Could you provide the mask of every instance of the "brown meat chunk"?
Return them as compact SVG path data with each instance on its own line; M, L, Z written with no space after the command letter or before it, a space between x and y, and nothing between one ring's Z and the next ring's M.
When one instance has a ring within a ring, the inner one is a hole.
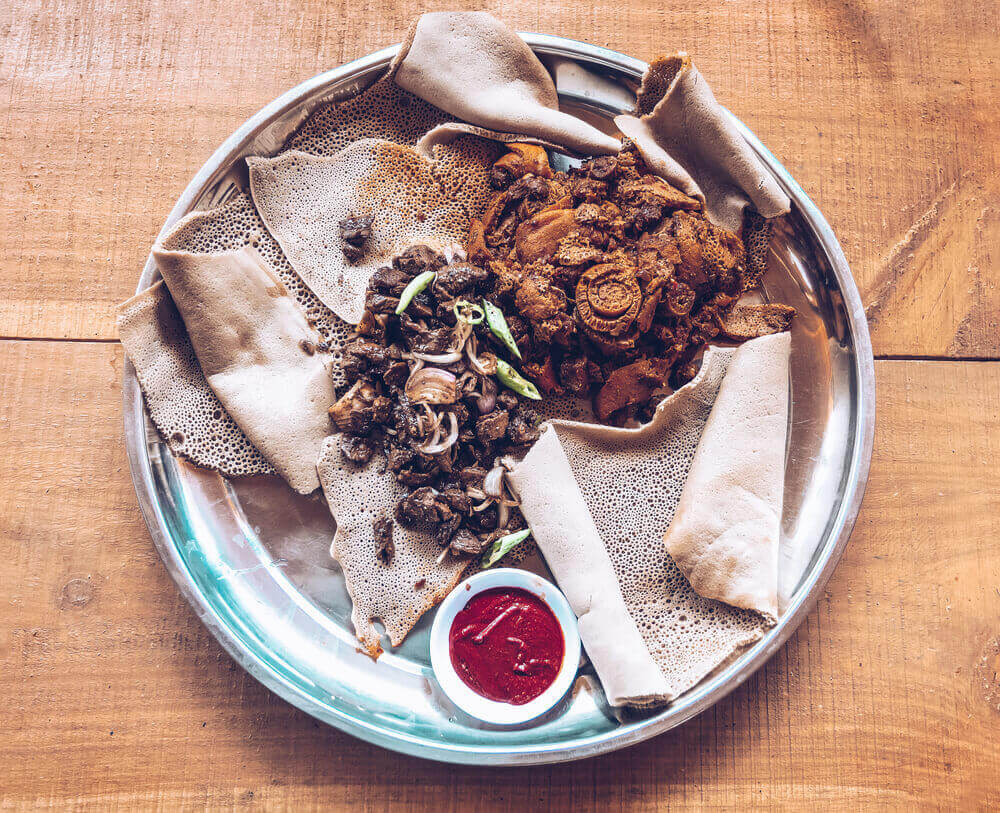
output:
M494 441L504 437L508 427L509 419L509 414L507 410L498 409L478 419L476 423L476 434L480 441Z
M584 357L568 357L561 362L559 368L559 380L566 389L576 394L585 394L589 389L591 382L588 370L588 360Z
M340 437L339 445L341 453L343 457L353 463L361 465L366 464L370 461L375 451L375 445L373 441L366 437L361 437L345 434Z
M509 151L493 164L493 169L511 178L520 178L526 175L530 174L543 178L552 178L552 172L545 149L538 145L522 143L511 143L506 145Z
M470 262L484 265L492 259L492 255L486 243L485 236L485 227L481 220L473 219L470 223L468 235L466 239L465 247L466 255Z
M470 293L484 284L489 278L489 272L483 268L469 263L452 263L439 270L435 279L435 286L446 293L450 297L457 297L462 294Z
M329 415L337 430L356 435L365 435L370 432L373 418L371 405L375 397L375 392L370 383L362 379L356 382L329 410Z
M394 523L391 518L383 517L379 517L373 520L373 528L376 547L376 558L382 565L387 567L391 565L395 552L393 537Z
M407 248L393 260L393 264L396 268L412 277L424 271L431 270L437 270L446 264L445 256L425 245L415 245Z
M701 208L701 203L695 198L689 196L674 187L662 179L652 175L644 175L639 180L623 181L618 185L617 194L620 201L637 207L649 204L662 208L690 210L696 210Z
M360 258L364 250L364 244L371 235L374 216L370 215L362 216L356 216L352 215L338 222L338 230L341 241L341 248L346 258L350 261Z
M464 486L481 486L488 472L485 468L474 466L469 466L460 470L459 475L459 479Z
M433 488L425 486L418 488L398 503L396 509L396 519L406 525L411 525L421 527L435 526L450 518L454 514Z
M670 366L665 359L642 359L612 371L595 398L595 410L600 420L606 420L614 413L630 405L643 403L651 397L654 391L664 385L670 373Z
M541 275L535 275L526 278L518 288L515 298L515 304L522 315L528 319L532 326L537 340L544 343L555 342L566 346L575 330L574 322L568 312L568 302L565 292L559 287Z
M517 446L526 446L534 443L540 438L540 430L529 421L525 416L517 414L511 419L507 431L507 436L512 443Z
M462 489L455 486L442 489L441 495L451 509L460 514L464 515L470 512L472 505L471 499Z
M529 263L541 259L546 259L552 256L558 247L559 242L577 226L573 209L555 209L540 212L517 226L515 234L515 249L519 260L523 263Z
M396 266L387 266L377 270L370 281L370 286L383 294L398 297L413 277L409 274Z
M481 554L484 549L483 543L471 532L464 528L460 528L452 537L450 541L450 547L454 550L464 553L475 555Z
M605 182L584 176L574 178L570 184L571 193L578 202L600 203L607 197L608 186Z
M618 163L615 156L603 156L592 159L585 164L583 168L589 175L593 179L601 181L608 181L614 178L617 172L618 167Z

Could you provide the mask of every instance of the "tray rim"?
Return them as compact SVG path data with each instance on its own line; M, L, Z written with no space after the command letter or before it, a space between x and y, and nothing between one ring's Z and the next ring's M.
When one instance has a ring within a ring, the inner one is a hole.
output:
M730 694L778 651L808 615L839 562L855 525L868 481L875 429L874 361L866 316L855 281L836 236L820 211L784 167L741 120L729 113L735 126L753 150L778 178L822 249L838 283L854 348L852 372L857 383L857 424L851 446L850 466L844 477L844 495L821 554L778 624L739 658L746 661L736 670L734 663L689 691L682 704L671 706L655 717L629 724L617 730L550 747L499 747L455 745L387 730L322 705L284 680L238 639L197 588L178 553L155 494L151 464L146 445L143 399L133 367L126 357L123 375L123 405L125 438L130 470L142 514L161 559L185 600L230 656L255 679L285 700L319 720L376 745L415 756L454 763L504 766L544 764L570 761L606 753L644 741L684 723ZM320 89L387 64L400 48L398 43L313 76L262 107L221 144L190 181L171 210L156 240L165 236L176 221L188 213L221 168L232 164L232 158L258 131ZM633 76L637 81L648 66L645 62L600 46L552 35L518 32L537 55L583 59ZM150 253L137 286L137 294L151 283L156 266Z

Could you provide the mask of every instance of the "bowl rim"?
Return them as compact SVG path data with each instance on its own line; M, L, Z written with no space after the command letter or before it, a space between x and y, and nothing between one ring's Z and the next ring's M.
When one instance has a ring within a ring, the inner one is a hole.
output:
M195 585L172 537L170 526L157 497L152 462L146 446L146 427L142 395L133 367L126 357L123 374L123 404L126 448L138 501L154 544L184 598L224 649L252 676L287 701L320 720L377 745L421 757L456 763L487 765L529 765L562 762L594 756L641 742L682 724L731 693L783 646L817 601L844 552L863 500L870 467L875 427L874 361L865 310L845 256L828 222L791 175L744 124L729 113L736 128L793 200L824 254L839 287L854 349L852 373L857 385L857 423L850 446L850 461L844 476L844 491L838 511L831 515L827 537L782 619L763 639L743 653L739 660L684 694L682 705L672 704L660 715L624 724L614 731L547 745L470 745L444 742L396 731L355 717L320 702L286 680L244 642ZM157 239L161 239L240 155L240 149L270 122L325 87L385 66L400 48L397 44L315 75L265 105L228 137L193 177L170 212ZM603 47L553 35L518 32L538 56L575 58L639 79L647 66L645 62ZM150 253L135 291L141 292L155 280L155 263Z

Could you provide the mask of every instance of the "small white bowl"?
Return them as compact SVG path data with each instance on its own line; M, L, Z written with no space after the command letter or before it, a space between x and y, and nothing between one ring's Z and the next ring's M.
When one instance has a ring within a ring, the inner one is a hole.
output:
M564 596L553 584L534 574L519 569L502 568L480 572L459 584L439 606L431 629L430 644L431 664L440 685L447 696L466 713L485 722L502 725L520 724L538 717L553 707L571 687L579 666L581 646L576 617ZM449 634L455 617L475 595L487 590L500 587L520 588L539 596L553 612L562 630L564 641L564 659L555 680L542 694L525 704L517 705L490 700L480 695L463 682L455 670L450 657Z

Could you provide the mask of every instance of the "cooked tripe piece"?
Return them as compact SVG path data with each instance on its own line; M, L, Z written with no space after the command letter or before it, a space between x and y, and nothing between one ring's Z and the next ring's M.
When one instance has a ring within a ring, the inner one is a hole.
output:
M319 486L316 463L322 443L331 429L327 412L335 399L334 386L323 354L316 351L321 339L280 281L270 272L254 248L248 247L220 254L200 254L154 249L153 255L185 325L193 350L208 383L227 412L274 469L299 493L310 493Z
M698 593L740 608L755 610L774 620L778 614L778 552L784 483L785 442L788 411L788 364L791 335L786 332L759 338L737 349L703 432L670 528L664 537L666 549Z
M272 158L248 157L252 198L264 222L293 267L319 299L345 321L356 325L363 315L365 288L372 274L408 246L421 243L441 252L463 241L470 218L482 208L489 194L488 171L499 149L484 141L468 137L440 148L438 161L429 161L410 148L375 139L360 140L333 156L315 156L291 150ZM359 257L348 260L339 236L340 222L359 216L372 216L371 232Z

